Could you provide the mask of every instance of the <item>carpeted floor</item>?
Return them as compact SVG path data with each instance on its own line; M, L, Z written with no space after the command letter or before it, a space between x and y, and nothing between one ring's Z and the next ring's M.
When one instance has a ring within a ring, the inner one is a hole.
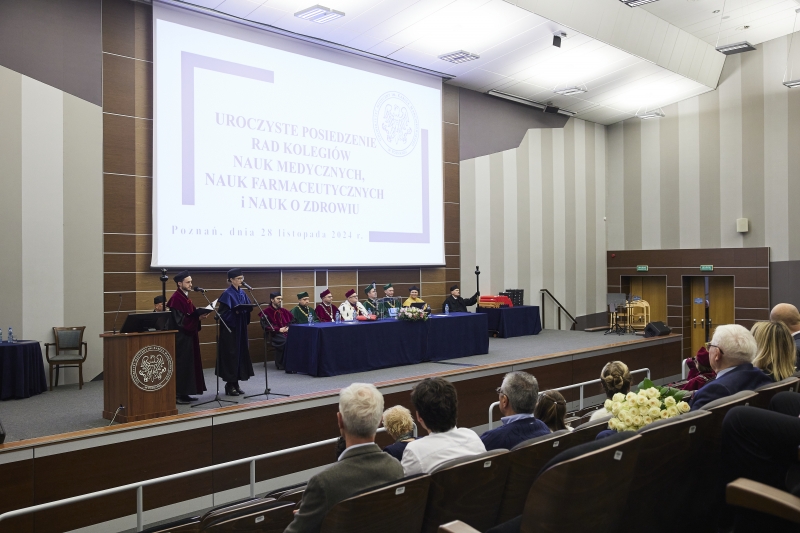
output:
M269 382L272 392L294 395L340 389L354 382L378 382L411 377L447 370L464 365L483 365L571 350L596 347L639 338L632 335L622 336L570 331L543 330L539 335L506 339L490 339L489 354L469 357L440 362L397 367L361 373L319 378L302 375L292 375L277 371L273 363L269 363ZM57 386L56 390L26 399L0 402L0 419L7 433L6 442L33 438L105 426L110 423L101 416L103 401L103 381L85 383L81 391L76 385ZM255 364L255 377L240 385L247 395L263 392L265 386L263 364ZM213 399L216 379L212 369L205 369L206 385L209 389L198 402ZM185 405L177 405L180 414L219 407L216 402L196 408ZM223 389L223 398L236 400L240 403L263 401L265 397L259 396L248 399L225 397Z

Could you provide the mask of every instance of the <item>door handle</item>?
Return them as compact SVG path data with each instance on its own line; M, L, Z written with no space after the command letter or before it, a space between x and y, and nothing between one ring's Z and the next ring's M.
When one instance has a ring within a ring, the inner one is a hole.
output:
M693 329L696 328L696 327L697 323L696 325L697 320L695 319L693 319Z
M701 319L701 328L704 328L704 319Z

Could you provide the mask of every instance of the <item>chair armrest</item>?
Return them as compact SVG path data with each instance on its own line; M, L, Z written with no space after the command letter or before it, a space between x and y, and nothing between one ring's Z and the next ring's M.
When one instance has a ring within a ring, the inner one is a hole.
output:
M46 349L45 354L47 362L50 363L49 356L49 347L55 345L55 343L44 343L44 345Z
M439 526L438 533L480 533L475 529L463 522L458 520L457 520Z
M82 342L83 350L83 361L85 362L86 359L88 354L88 346L87 342Z
M726 500L728 504L750 509L800 524L800 498L796 497L789 493L755 481L744 478L740 478L728 484L726 490Z

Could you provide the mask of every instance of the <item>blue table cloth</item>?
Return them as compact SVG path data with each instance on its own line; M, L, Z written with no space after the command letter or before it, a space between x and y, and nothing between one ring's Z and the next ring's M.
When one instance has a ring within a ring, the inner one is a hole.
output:
M420 363L426 361L437 361L488 353L487 319L485 315L474 313L453 313L448 316L433 316L426 322L410 322L393 319L369 322L297 324L291 325L285 350L286 371L318 376L331 376Z
M524 306L519 306L499 308L490 308L478 307L477 312L488 315L488 330L491 332L497 332L497 336L503 338L508 338L521 336L534 335L538 334L542 329L541 325L539 307L537 306Z
M0 400L17 399L27 398L33 395L39 394L47 390L47 386L40 344L36 341L19 341L14 343L0 342Z

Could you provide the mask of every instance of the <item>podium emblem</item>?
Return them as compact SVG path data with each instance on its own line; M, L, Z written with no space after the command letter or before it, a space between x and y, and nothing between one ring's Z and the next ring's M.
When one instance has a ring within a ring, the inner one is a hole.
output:
M172 358L168 351L160 346L152 345L143 348L136 353L131 363L131 378L133 382L139 389L150 392L159 390L166 386L173 374L173 363Z

